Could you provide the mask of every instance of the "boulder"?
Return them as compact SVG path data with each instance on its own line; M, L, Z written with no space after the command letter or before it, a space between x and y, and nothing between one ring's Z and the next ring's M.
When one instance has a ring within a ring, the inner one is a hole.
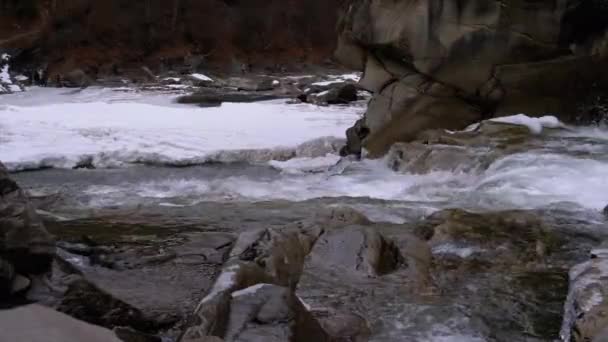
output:
M121 342L121 340L110 330L92 325L75 319L66 315L39 305L33 304L9 310L0 311L0 329L1 333L0 340L5 341L40 342L79 342L83 341L96 342Z
M340 86L334 86L327 90L316 93L311 94L306 97L306 102L312 103L320 105L342 104L346 104L357 100L358 96L357 94L358 90L356 86L349 83L347 83Z
M427 240L437 255L443 256L450 255L457 255L465 258L479 252L483 253L487 259L494 260L498 258L503 262L540 262L544 257L563 243L558 235L550 231L543 221L532 213L524 211L513 211L493 212L481 214L472 213L459 209L447 209L433 214L415 228L415 233L423 239Z
M312 316L290 289L270 284L260 284L232 293L228 324L224 340L228 342L264 342L329 341L328 337L317 321Z
M608 299L606 295L608 291L608 244L605 242L591 251L591 256L589 260L575 266L569 271L569 292L565 307L565 311L561 334L562 340L575 342L590 341L604 341L608 330Z
M42 221L38 216L34 208L30 203L26 195L10 177L5 167L0 162L0 264L5 265L0 267L3 280L4 286L0 286L6 288L6 280L13 279L16 274L26 275L33 274L42 274L49 271L55 250L53 238L47 231Z
M327 270L344 272L343 277L354 276L373 277L388 273L396 269L404 259L395 244L374 230L363 226L350 226L346 228L328 231L319 238L307 260L306 267L317 267Z
M575 0L567 2L556 0L497 2L474 0L464 2L444 1L429 1L355 0L343 9L336 56L347 65L354 66L365 72L359 84L374 93L363 124L370 131L363 144L372 157L385 154L393 143L411 141L423 130L438 128L458 130L484 118L524 113L534 116L553 114L566 122L585 121L585 115L596 115L592 109L583 113L577 110L582 104L608 89L608 55L606 9L604 2Z
M317 226L313 226L306 229L300 229L299 227L283 229L272 229L256 230L242 233L237 240L230 254L230 260L252 261L264 269L266 274L273 279L278 284L295 288L299 280L306 257L322 232Z
M272 283L273 279L267 275L259 265L249 262L233 262L226 263L213 286L205 297L200 301L193 314L192 318L185 328L180 341L197 341L212 336L223 336L228 323L230 312L230 303L232 293L260 283Z
M81 88L89 86L91 84L91 80L87 74L81 69L75 69L63 75L62 74L61 82L61 86L65 87L76 88Z
M393 340L397 334L391 338L382 333L391 333L391 326L385 326L386 321L400 320L399 316L407 311L408 293L425 293L428 285L430 258L430 252L426 243L408 233L406 228L400 225L393 226L382 224L351 225L329 228L319 239L306 259L303 272L296 291L297 295L313 314L333 341L368 341L372 335L377 340Z

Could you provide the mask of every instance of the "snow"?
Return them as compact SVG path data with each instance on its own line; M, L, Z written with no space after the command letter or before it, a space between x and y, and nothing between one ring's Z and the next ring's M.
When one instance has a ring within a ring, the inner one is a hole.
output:
M9 60L11 56L8 54L5 53L0 56L0 60L7 61Z
M344 83L343 81L324 81L322 82L318 82L312 83L312 85L317 86L328 86L330 85Z
M345 131L358 117L360 109L319 108L309 104L287 105L284 100L254 103L225 103L221 107L201 108L193 106L172 104L169 97L147 97L140 94L120 92L107 93L102 89L70 93L63 96L63 103L53 103L57 96L52 96L45 102L45 90L34 89L22 95L4 95L0 111L0 158L12 171L45 167L72 168L84 159L92 159L95 167L120 167L132 163L143 163L181 165L201 164L215 159L223 161L244 161L238 158L270 160L276 149L277 155L284 155L301 144L321 136L342 137ZM56 89L51 94L58 94Z
M463 247L457 246L453 244L447 243L449 244L443 244L435 247L431 250L435 254L442 254L455 255L463 259L469 257L475 253L483 251L476 247Z
M275 79L272 83L273 86L277 86L280 85L280 81L276 80Z
M29 78L27 76L23 75L17 75L15 78L15 80L22 82L27 81Z
M8 64L5 64L0 70L0 83L11 84L12 82L10 78L9 72L9 68Z
M213 82L213 79L203 74L195 73L194 73L190 76L200 81L208 81Z
M269 162L269 165L286 173L291 174L295 174L327 171L332 166L336 165L341 159L337 154L328 154L324 156L313 158L310 157L294 158L284 161L280 161L274 160Z
M182 84L171 84L166 86L166 87L172 89L185 89L190 88L190 86Z
M559 128L564 126L556 117L552 116L544 116L539 118L535 118L522 114L517 115L495 118L489 121L495 122L511 124L517 125L524 126L528 127L531 132L535 134L540 134L544 128Z
M319 86L327 86L335 84L343 83L349 81L357 82L361 79L361 74L359 73L350 73L352 74L334 75L328 75L329 80L312 83L312 85Z
M242 290L236 291L232 293L232 297L235 298L241 296L243 296L256 293L259 290L266 286L272 286L269 284L262 283L251 286Z
M180 78L174 77L166 77L168 78L164 78L163 81L167 81L180 82L181 80Z

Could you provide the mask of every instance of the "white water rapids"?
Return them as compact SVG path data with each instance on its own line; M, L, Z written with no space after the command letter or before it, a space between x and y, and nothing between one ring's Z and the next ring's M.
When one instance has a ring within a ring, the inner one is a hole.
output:
M341 138L345 130L364 110L363 106L345 107L318 107L307 105L292 105L279 101L248 104L226 104L214 109L172 104L172 96L157 94L91 88L83 91L69 91L58 89L33 89L25 93L3 96L0 100L0 159L13 171L53 167L67 169L87 160L99 169L73 171L63 185L68 186L71 179L83 179L77 188L93 198L87 205L122 204L154 199L165 204L185 204L208 200L304 200L322 197L354 197L413 202L432 211L440 207L453 206L488 209L535 208L565 204L600 211L608 202L608 130L585 128L557 132L564 138L543 149L513 154L497 160L482 173L437 171L422 175L394 173L383 160L366 160L360 163L339 161L336 151L340 143L327 137ZM267 167L262 172L234 171L234 167L221 172L208 173L176 169L172 172L129 171L130 178L121 173L120 168L132 168L134 163L177 166L195 165L226 161L247 163ZM117 175L96 183L93 174L103 172L100 168L112 168L107 173ZM538 130L541 124L532 122L531 129ZM524 119L520 116L515 121L521 124Z

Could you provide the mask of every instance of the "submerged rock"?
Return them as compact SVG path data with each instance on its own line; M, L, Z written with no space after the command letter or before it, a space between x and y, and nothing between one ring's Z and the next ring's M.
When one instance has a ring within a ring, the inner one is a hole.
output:
M340 33L336 55L345 64L365 71L359 84L374 93L365 117L364 126L370 131L363 144L372 157L384 154L393 143L413 140L423 130L438 128L458 130L485 118L523 113L534 116L552 113L567 122L577 121L577 106L590 94L607 90L608 51L606 41L606 10L601 1L569 1L545 0L532 2L502 2L478 0L464 2L444 1L430 1L354 0L345 7L339 29Z

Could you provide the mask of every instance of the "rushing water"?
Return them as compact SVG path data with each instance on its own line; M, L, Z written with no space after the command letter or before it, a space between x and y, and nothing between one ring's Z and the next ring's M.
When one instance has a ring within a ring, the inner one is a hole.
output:
M341 161L337 154L343 132L364 110L362 104L349 107L315 107L307 105L292 105L279 101L250 104L229 104L216 108L197 108L170 103L173 95L97 89L74 92L44 89L35 89L29 92L0 98L0 158L15 172L15 178L36 198L60 218L70 214L85 215L89 210L138 207L187 208L206 202L304 201L317 199L346 203L366 213L372 220L402 223L412 216L424 216L442 208L457 207L478 211L512 209L538 209L559 208L592 220L608 201L608 131L597 128L560 129L543 131L541 144L531 149L496 159L482 171L435 171L425 174L396 173L389 168L385 160ZM454 315L446 313L446 323L431 322L437 332L429 331L429 341L480 341L457 327L466 323L449 321ZM393 322L401 332L410 329L404 322ZM78 168L74 166L92 167L96 169Z

